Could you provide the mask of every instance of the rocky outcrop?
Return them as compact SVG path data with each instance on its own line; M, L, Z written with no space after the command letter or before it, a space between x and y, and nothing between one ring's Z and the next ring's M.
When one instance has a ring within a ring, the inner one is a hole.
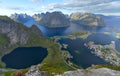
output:
M24 75L27 76L42 76L40 71L38 67L36 66L32 66L29 71Z
M54 75L57 76L119 76L120 75L120 71L113 70L106 68L100 68L98 69L92 69L90 70L80 69L73 71L69 71L62 73L64 74ZM27 76L50 76L48 72L44 72L39 70L38 66L32 66L29 71L24 75Z
M60 12L51 12L53 13L46 12L48 13L37 14L39 15L36 14L33 16L35 19L36 20L41 24L48 27L60 27L69 26L69 19L66 17L68 16L66 16Z
M63 73L65 74L59 75L55 75L58 76L119 76L120 75L120 71L117 71L105 68L101 68L99 69L95 69L88 71L89 70L85 70L81 69L83 70L80 69L75 71L70 71Z
M91 26L105 26L105 24L104 20L100 17L90 13L73 13L70 15L71 21L72 21L82 25Z
M38 66L31 66L30 70L24 75L27 76L50 76L48 72L44 72L39 70Z
M10 45L13 45L17 43L24 44L27 42L29 36L28 35L27 30L24 29L27 28L23 25L19 23L14 22L14 21L9 18L5 16L0 16L0 33L5 34L8 38L9 36L10 41Z

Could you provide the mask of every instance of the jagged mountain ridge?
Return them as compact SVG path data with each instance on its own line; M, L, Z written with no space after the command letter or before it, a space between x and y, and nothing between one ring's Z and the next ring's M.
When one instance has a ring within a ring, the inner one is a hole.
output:
M90 26L97 26L95 27L100 26L105 26L104 20L100 17L95 15L96 14L86 13L73 13L69 16L64 14L60 12L55 12L49 13L51 12L45 12L47 13L35 14L34 15L30 17L29 15L23 14L13 14L9 17L15 21L21 22L26 25L28 25L28 23L30 27L30 24L36 24L37 23L41 25L54 28L54 27L58 27L71 26L71 23L77 23L75 22L80 23L77 25L88 25L85 27Z
M45 12L47 13L43 13L36 15L38 14L33 15L33 18L41 24L45 26L52 27L60 27L69 26L70 24L69 19L61 12L55 12L49 13L51 12Z

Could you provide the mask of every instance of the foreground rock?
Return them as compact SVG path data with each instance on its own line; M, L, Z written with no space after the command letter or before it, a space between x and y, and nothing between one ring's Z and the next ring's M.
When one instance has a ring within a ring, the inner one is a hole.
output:
M42 76L40 71L38 67L36 66L32 66L29 71L24 75L27 76Z
M38 67L39 66L32 66L29 71L24 75L27 76L50 76L48 72L40 71Z
M89 70L79 69L74 71L70 71L64 72L65 73L58 75L54 75L57 76L120 76L120 71L113 70L106 68L100 68L98 69L93 69ZM49 76L51 75L47 72L44 72L39 70L38 66L32 66L29 71L24 75L27 76Z
M63 73L65 74L59 75L55 75L58 76L120 76L120 71L111 70L106 68L99 68L101 69L96 69L88 71L89 70L82 70L70 71Z

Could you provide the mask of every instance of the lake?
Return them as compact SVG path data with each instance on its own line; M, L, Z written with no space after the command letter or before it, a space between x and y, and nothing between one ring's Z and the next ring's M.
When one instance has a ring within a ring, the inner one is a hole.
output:
M2 57L2 61L5 63L7 68L21 69L29 67L32 65L35 65L41 63L46 56L47 56L48 52L46 48L38 47L19 47L15 49L14 49L11 53L7 54L6 55Z
M48 27L40 25L38 25L38 28L42 31L43 35L50 37L57 36L62 36L66 35L65 31L67 31L65 30L69 28L69 26L63 27L57 27L51 28L53 27Z
M68 46L67 48L63 48L62 46L63 51L64 50L70 51L69 52L73 57L73 59L71 61L76 64L84 68L90 67L92 64L106 64L110 65L110 64L99 57L91 53L91 51L94 51L92 50L91 50L84 46L84 43L86 43L90 41L92 41L96 43L97 44L106 45L111 43L111 41L115 41L116 43L116 48L119 52L120 46L120 45L117 44L120 44L120 40L119 40L112 36L103 34L101 33L95 33L97 34L93 34L89 36L87 36L89 37L85 39L79 38L73 40L69 38L61 38L58 42L61 44L67 44Z

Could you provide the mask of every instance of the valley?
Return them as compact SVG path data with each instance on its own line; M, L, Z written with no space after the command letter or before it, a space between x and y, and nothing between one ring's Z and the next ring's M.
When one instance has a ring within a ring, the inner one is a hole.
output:
M73 13L69 16L62 13L63 12L58 12L54 11L56 12L49 12L38 14L32 15L34 16L30 16L26 14L12 14L9 19L9 17L5 16L0 16L0 75L7 76L13 76L17 73L20 73L27 76L30 74L37 74L36 71L37 71L39 75L44 73L45 74L52 76L58 75L63 73L67 71L79 69L86 69L86 70L93 67L94 64L94 69L99 66L102 65L107 68L107 66L112 66L112 67L116 66L118 67L120 66L119 62L119 43L120 45L119 37L119 33L115 33L115 34L107 31L101 31L108 26L106 24L105 22L101 17L91 13ZM113 41L114 45L110 42ZM42 50L44 48L47 50ZM34 48L38 48L39 49L34 49ZM20 49L21 50L16 50L16 49ZM31 70L35 70L35 73L34 72L34 71ZM39 52L42 51L44 52Z

